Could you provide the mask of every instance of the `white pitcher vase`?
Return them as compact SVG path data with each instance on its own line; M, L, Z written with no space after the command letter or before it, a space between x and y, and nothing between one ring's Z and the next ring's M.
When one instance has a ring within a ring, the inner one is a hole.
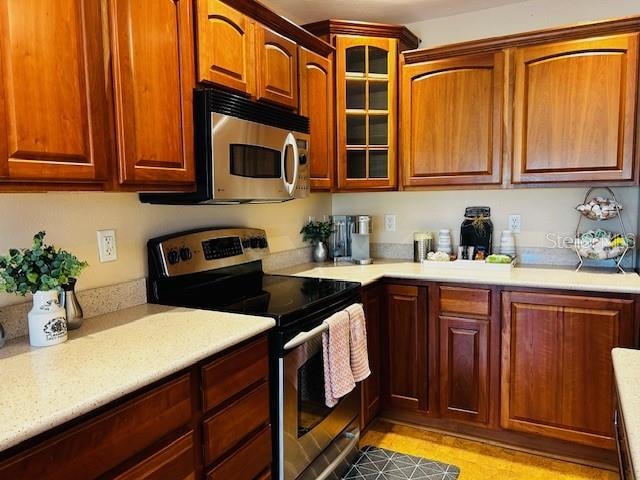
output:
M37 291L33 296L33 306L28 315L29 335L30 345L38 347L55 345L67 341L67 326L65 310L60 304L59 293L56 289L47 291Z

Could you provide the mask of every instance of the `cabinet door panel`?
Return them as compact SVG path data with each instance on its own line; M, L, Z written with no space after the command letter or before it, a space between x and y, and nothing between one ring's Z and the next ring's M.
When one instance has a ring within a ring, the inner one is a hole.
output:
M513 183L568 181L599 181L633 180L634 143L638 86L638 33L593 39L558 43L516 49L515 68Z
M501 180L504 71L504 53L471 56L402 66L402 157L404 161L404 186L412 186L484 184L499 184Z
M120 182L124 184L152 184L190 183L195 180L193 138L192 92L194 85L192 54L193 50L192 8L189 0L162 0L155 3L153 9L148 9L148 3L142 0L111 0L112 36L114 55L114 70Z
M489 409L488 399L489 393L489 320L466 319L450 317L440 317L440 343L441 383L440 387L442 415L450 417L486 423L488 419Z
M310 123L310 145L309 154L311 187L315 189L329 190L333 187L334 175L334 164L335 160L333 139L334 121L334 99L332 62L330 58L323 57L308 50L300 47L298 53L299 59L300 114L309 117Z
M0 6L0 66L1 70L0 107L0 176L15 180L38 180L58 182L105 180L108 166L111 124L109 119L104 62L105 57L102 30L103 11L100 2L68 0L45 2L34 0L6 0Z
M337 35L336 40L336 126L338 134L337 141L337 185L340 190L377 189L389 190L397 187L397 54L398 42L394 39L344 35Z
M426 391L428 381L427 374L427 314L425 293L423 289L414 286L388 285L387 290L388 366L389 370L388 381L388 401L390 406L414 410L428 410Z
M255 77L256 73L255 58L255 23L249 18L219 0L197 0L197 12L196 16L198 63L197 73L199 82L211 83L227 87L249 95L255 95Z
M294 109L298 108L297 76L298 72L297 63L297 46L294 42L262 26L257 26L257 34L258 63L259 67L257 99L266 100Z
M380 408L381 384L381 326L383 302L382 299L382 288L379 287L367 288L363 293L363 305L365 312L367 332L367 341L369 360L371 375L363 381L361 390L362 394L361 423L361 429L364 429L375 417L378 413Z
M618 346L633 346L633 300L505 292L503 298L502 428L510 429L544 435L602 448L614 448L614 434L611 420L614 408L614 389L612 365L610 353L612 348Z

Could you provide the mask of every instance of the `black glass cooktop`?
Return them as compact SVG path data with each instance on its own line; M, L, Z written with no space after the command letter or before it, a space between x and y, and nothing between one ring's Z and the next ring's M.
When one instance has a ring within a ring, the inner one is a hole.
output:
M279 326L300 319L310 312L315 312L335 304L357 293L360 283L337 280L265 274L261 272L253 272L237 275L216 277L210 274L172 291L165 291L159 300L164 303L202 309L226 311L273 317Z

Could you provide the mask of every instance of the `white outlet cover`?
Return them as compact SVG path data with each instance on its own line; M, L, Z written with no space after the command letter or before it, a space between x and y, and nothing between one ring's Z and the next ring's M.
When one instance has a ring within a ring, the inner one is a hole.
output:
M385 231L391 232L395 232L397 228L397 219L396 215L392 214L385 214L384 218L385 226Z
M508 216L508 229L512 231L514 233L520 233L521 231L521 216L516 214L513 214Z
M102 263L109 262L117 260L117 250L115 230L112 229L108 230L100 230L96 232L97 236L99 260Z

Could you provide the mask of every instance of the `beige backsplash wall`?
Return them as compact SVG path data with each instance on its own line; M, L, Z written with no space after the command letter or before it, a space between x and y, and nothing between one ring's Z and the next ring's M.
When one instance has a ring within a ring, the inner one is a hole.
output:
M0 194L0 253L4 254L12 247L25 247L30 245L32 235L40 230L47 230L46 241L69 250L91 264L80 276L79 290L114 284L146 276L146 241L151 237L185 229L207 226L247 226L266 229L272 253L305 247L298 232L310 215L318 217L331 213L331 198L329 194L314 193L307 199L271 205L205 206L160 206L140 203L136 194L107 193L48 193L44 194ZM118 260L107 263L98 263L96 229L116 229ZM0 306L23 302L23 297L0 294Z
M364 193L334 194L333 199L333 214L368 214L374 216L372 241L378 243L412 243L414 231L436 231L442 228L452 229L454 243L458 244L460 227L466 206L482 205L491 207L491 216L494 226L494 233L507 228L508 214L520 214L522 232L516 236L517 245L524 247L551 247L546 234L573 235L579 218L574 207L584 199L586 188L537 188L510 190L474 190ZM617 198L625 207L623 218L628 230L635 233L638 226L638 187L620 187L613 190ZM384 214L397 214L397 232L384 232ZM617 223L611 221L593 226L617 230ZM500 241L496 233L495 241Z

